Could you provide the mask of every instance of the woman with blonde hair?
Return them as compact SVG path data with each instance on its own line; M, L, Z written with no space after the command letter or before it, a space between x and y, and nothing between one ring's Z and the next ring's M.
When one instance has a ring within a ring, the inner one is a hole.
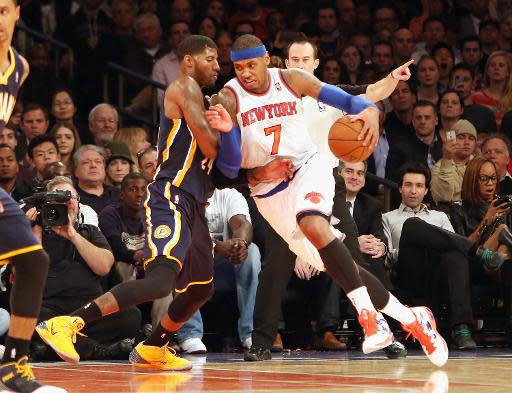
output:
M67 170L72 174L72 157L75 152L81 145L81 140L77 128L70 122L57 122L52 128L48 133L48 134L56 139L62 163L66 166Z
M495 51L489 57L486 63L482 84L482 89L474 93L472 98L475 104L481 104L491 109L494 113L498 128L500 127L503 116L506 112L512 109L512 55L504 51Z
M140 127L125 127L119 129L116 133L114 137L114 141L123 142L128 147L132 160L135 164L137 161L137 154L145 150L151 146L150 140L148 135L145 129ZM138 167L135 167L136 171L139 171Z

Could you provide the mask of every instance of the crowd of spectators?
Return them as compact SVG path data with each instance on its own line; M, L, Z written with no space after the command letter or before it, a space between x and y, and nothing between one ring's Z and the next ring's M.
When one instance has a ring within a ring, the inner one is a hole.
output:
M299 37L311 39L317 46L315 75L325 83L367 85L385 77L396 67L414 58L409 81L400 81L388 99L377 103L381 111L381 129L377 148L367 162L341 164L334 175L348 187L342 203L348 202L359 236L359 257L395 294L411 303L429 303L456 348L475 349L474 332L486 326L485 312L489 304L500 312L499 329L505 333L507 345L512 345L512 236L508 230L512 201L495 197L512 193L512 167L510 156L512 129L512 1L502 0L394 0L276 1L254 0L21 0L21 24L69 45L74 53L58 52L45 40L24 40L21 29L14 41L27 58L32 71L22 89L11 120L0 133L0 185L18 201L45 190L66 189L73 195L68 205L74 228L65 234L42 228L41 237L52 262L40 319L66 312L105 291L118 281L140 278L145 226L140 214L145 188L157 169L157 154L151 129L126 113L143 117L151 112L152 88L139 79L126 79L123 104L104 94L104 85L115 86L118 82L111 74L105 79L108 61L167 86L179 72L176 48L189 34L202 34L216 40L220 72L215 86L204 93L213 95L235 74L229 53L233 41L242 34L255 34L265 42L273 66L287 68L293 64L286 47ZM241 349L249 348L258 271L265 261L264 224L245 190L216 190L206 214L215 247L215 280L221 284L217 290L239 298L231 312L239 315L236 335ZM305 346L338 351L347 347L335 336L345 317L339 311L345 295L297 260L295 280L317 281L312 287L292 281L290 291L315 292L321 294L301 310L299 317L284 311L280 331L294 329L297 318L306 328ZM123 357L136 339L141 341L171 299L167 298L149 308L133 309L89 328L87 339L79 337L81 358ZM205 352L202 315L198 312L178 335L177 349L194 353ZM383 209L386 187L364 176L369 172L398 184L391 191L387 212ZM43 358L51 355L36 341L34 353ZM473 296L477 287L496 301ZM9 270L2 273L4 289L9 290ZM338 313L326 315L326 303ZM275 347L283 348L278 334ZM114 322L119 331L111 332Z

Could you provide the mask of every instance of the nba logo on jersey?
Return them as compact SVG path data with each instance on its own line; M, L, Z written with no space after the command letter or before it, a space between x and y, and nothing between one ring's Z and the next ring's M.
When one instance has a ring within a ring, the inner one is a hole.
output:
M278 82L275 83L275 88L279 91L283 90L282 89L281 84Z
M180 200L180 199L179 195L175 195L174 198L174 204L177 204L175 205L179 204Z
M19 81L19 74L20 73L16 72L15 77L15 82L18 83Z
M318 105L319 112L324 112L326 111L326 107L324 103L318 101L317 103Z

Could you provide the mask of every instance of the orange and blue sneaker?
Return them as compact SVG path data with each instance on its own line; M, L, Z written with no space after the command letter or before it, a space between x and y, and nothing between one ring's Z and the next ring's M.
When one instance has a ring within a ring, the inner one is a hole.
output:
M65 361L71 363L78 363L80 359L79 355L76 351L73 344L76 343L76 334L86 336L79 331L84 328L85 324L82 318L74 316L61 316L49 319L38 324L35 329L43 341L48 345Z
M384 348L392 344L394 337L385 319L381 313L376 311L370 311L363 309L359 315L358 320L363 329L365 334L365 338L362 345L362 349L363 353L368 354Z
M176 352L171 348L166 345L162 347L144 345L142 341L133 349L129 356L129 360L132 365L142 368L150 368L165 371L179 371L190 370L192 367L192 363L185 359L176 356Z
M64 389L48 385L42 385L36 380L30 365L27 364L28 358L25 356L15 362L7 363L0 365L0 392L3 393L13 392L22 393L68 393Z
M430 309L426 307L414 307L410 310L415 314L416 321L408 325L402 324L402 327L407 334L406 338L410 336L419 341L423 350L431 362L438 367L442 367L448 360L448 348L446 342L437 330L434 317Z

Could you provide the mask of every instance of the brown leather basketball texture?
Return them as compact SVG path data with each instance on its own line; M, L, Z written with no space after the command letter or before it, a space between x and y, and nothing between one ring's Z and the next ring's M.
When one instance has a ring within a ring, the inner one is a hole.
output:
M347 117L341 117L330 128L328 136L328 141L330 149L335 156L339 159L348 162L357 162L366 160L374 151L367 146L363 146L362 141L357 139L364 124L362 120L358 120L352 123Z

